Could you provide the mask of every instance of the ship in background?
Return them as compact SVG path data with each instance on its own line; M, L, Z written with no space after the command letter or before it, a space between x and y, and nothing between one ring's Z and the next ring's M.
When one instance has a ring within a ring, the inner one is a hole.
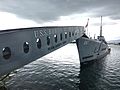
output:
M80 62L81 64L85 62L87 62L93 60L98 60L104 57L109 53L110 53L110 48L109 48L107 43L103 35L102 34L102 15L101 18L101 22L100 31L100 35L96 38L98 39L91 39L85 34L78 40L76 41L77 43L77 46L80 52L79 51ZM87 24L86 26L88 26L88 21ZM78 45L79 42L81 44ZM89 22L89 19L88 20Z

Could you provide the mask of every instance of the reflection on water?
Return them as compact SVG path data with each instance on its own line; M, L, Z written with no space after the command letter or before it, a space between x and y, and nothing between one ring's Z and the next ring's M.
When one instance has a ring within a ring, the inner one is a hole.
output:
M120 49L120 46L110 46L112 49L111 53L106 57L98 61L92 62L88 64L90 65L86 65L81 68L80 77L80 90L119 90L120 88L120 57L119 59L120 55L119 53Z
M91 62L82 66L80 66L78 52L77 53L77 48L75 44L70 44L60 49L33 62L27 65L22 68L18 69L16 74L8 81L7 82L7 86L8 90L119 90L120 86L120 61L119 56L120 58L119 50L120 52L120 46L111 46L112 49L110 54L106 57L102 59L97 61Z

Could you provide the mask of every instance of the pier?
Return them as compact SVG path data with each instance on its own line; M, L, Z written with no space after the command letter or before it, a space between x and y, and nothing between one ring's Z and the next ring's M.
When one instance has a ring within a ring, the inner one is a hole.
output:
M0 32L0 76L7 74L14 70L19 68L37 59L42 57L43 56L52 52L68 44L74 40L78 40L80 37L84 35L84 27L82 26L52 26L50 27L41 27L23 28L16 29L2 30Z

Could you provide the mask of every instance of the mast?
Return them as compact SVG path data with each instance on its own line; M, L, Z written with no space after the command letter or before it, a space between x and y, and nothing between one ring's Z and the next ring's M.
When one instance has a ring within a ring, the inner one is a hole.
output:
M102 15L101 17L101 21L100 32L100 36L102 36Z
M89 19L88 17L87 24L86 23L85 27L87 31L87 33L86 33L88 36L88 29Z

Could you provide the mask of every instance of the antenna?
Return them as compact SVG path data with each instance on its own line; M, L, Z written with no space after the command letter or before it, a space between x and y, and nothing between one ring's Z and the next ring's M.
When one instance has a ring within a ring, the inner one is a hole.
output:
M102 36L102 15L101 17L101 21L100 32L100 36Z

